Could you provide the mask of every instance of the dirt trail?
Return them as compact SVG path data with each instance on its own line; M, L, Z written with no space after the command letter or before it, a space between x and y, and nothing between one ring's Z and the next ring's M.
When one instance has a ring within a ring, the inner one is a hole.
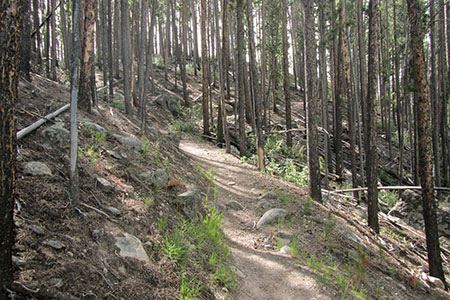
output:
M282 254L276 249L266 249L270 243L270 239L273 232L269 228L255 229L255 224L265 211L257 206L257 197L264 192L278 188L286 188L286 184L269 176L261 174L255 167L240 162L238 158L230 154L225 154L225 150L203 142L192 140L181 140L180 149L185 152L207 170L213 169L217 188L217 205L222 206L232 200L238 201L245 208L241 210L224 210L224 231L230 242L230 249L232 253L233 264L238 270L238 288L233 292L232 299L333 299L332 292L319 284L307 270L298 265L297 260L289 255Z

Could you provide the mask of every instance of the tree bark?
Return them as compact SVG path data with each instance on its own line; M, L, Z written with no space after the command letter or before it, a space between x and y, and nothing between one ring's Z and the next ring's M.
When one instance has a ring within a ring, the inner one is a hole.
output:
M369 0L369 45L368 68L368 83L366 113L367 126L366 157L367 182L368 190L368 219L369 227L377 233L379 233L378 210L378 197L377 182L378 178L377 171L377 155L376 132L377 128L376 119L377 82L378 66L378 61L377 59L379 34L378 30L379 22L379 0Z
M237 41L237 62L238 66L237 75L238 90L239 112L239 141L240 155L245 157L246 153L246 143L245 116L244 77L244 59L243 52L244 44L243 46L244 37L243 14L243 0L236 0L236 11L237 33L236 39Z
M209 123L208 102L208 90L209 86L208 75L208 62L206 41L207 37L206 36L206 17L207 19L206 10L206 0L201 0L201 13L200 17L201 21L201 46L202 68L202 93L203 97L202 101L203 121L203 133L205 136L209 136Z
M122 49L123 76L124 80L124 91L125 111L127 115L132 115L131 94L131 72L130 49L130 36L129 15L128 0L121 0L121 31L122 35L121 39Z
M282 50L283 64L282 62L283 70L283 84L285 103L285 112L286 128L287 132L286 137L286 143L288 148L291 148L293 144L292 137L292 132L289 130L292 129L291 103L290 96L290 81L288 60L288 48L287 23L287 16L288 10L286 0L281 0L282 26Z
M429 94L423 44L422 17L423 13L418 0L407 0L408 6L408 13L410 24L411 48L413 60L414 73L414 78L416 90L416 102L418 117L419 164L419 172L422 189L422 201L428 258L430 274L433 276L441 279L445 286L445 278L442 266L440 251L436 212L436 202L433 196L433 181L431 148L432 142L431 131Z
M307 148L308 164L308 180L309 194L312 199L318 202L322 202L320 183L320 172L318 154L319 154L317 124L318 111L317 82L317 64L316 59L317 55L316 50L315 27L314 4L310 1L307 0L303 1L304 11L304 34L306 63L305 68L305 79L306 85L305 89L306 103Z
M7 294L6 288L13 282L13 269L11 257L12 253L12 247L14 243L14 223L13 218L16 163L16 129L14 117L14 109L18 94L17 88L18 84L18 72L17 74L19 56L20 28L22 22L23 14L21 14L23 2L19 1L4 0L0 4L0 84L0 154L0 262L0 298L7 299Z

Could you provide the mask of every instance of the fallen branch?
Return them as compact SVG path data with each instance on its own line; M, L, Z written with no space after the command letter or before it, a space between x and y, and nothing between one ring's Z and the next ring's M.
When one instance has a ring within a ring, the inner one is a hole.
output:
M39 127L47 121L57 116L68 109L70 106L70 104L67 104L62 107L58 109L58 110L47 115L43 118L40 119L34 123L27 127L21 130L16 134L17 140L21 139L23 137L29 133L33 131Z
M415 190L422 190L421 186L382 186L378 187L378 190L410 190L408 189ZM335 190L331 192L338 193L346 193L363 191L367 191L367 187L361 187L359 188L353 188L349 189ZM434 187L435 190L439 190L446 191L450 192L450 188L444 187Z
M105 216L110 220L114 222L118 222L116 220L111 217L106 213L92 206L88 205L84 203L81 203L81 205L85 206L85 207L93 210Z

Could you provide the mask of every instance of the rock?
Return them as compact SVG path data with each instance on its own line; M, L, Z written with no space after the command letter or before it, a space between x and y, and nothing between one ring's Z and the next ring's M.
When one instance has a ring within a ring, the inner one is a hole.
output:
M450 203L444 202L439 202L439 207L437 211L438 225L440 235L450 238Z
M436 287L442 289L442 290L446 288L445 287L442 281L441 280L441 279L431 276L428 276L427 281L434 287Z
M192 220L196 220L197 218L198 212L200 211L201 207L202 198L200 193L195 187L191 186L188 191L178 195L177 197L179 202L180 202L183 212Z
M113 134L114 138L118 140L119 142L130 150L137 152L142 151L144 146L144 142L141 141L141 140L134 137L118 135L119 134Z
M105 152L110 156L116 159L122 159L122 157L118 152L113 150L105 149Z
M266 200L262 200L258 202L258 207L259 207L263 209L273 208L272 207L274 206L271 203Z
M36 225L29 225L29 229L35 233L39 235L44 235L45 233L45 231L43 227Z
M59 278L52 278L49 280L49 284L55 287L56 288L61 288L63 285L64 284L63 279Z
M155 100L156 103L165 109L167 109L175 116L179 114L180 110L179 102L178 98L170 95L168 95L162 94L164 95L159 95Z
M288 254L292 251L291 250L290 246L286 245L282 247L281 246L280 253L284 254Z
M294 238L294 234L290 233L282 232L277 232L276 235L278 238L283 239L292 240Z
M284 219L288 213L285 209L278 208L274 208L264 213L264 214L260 219L258 222L256 227L259 228L263 226L271 224L273 222L277 222Z
M277 239L277 244L282 246L289 245L290 245L291 241L290 239L278 238Z
M105 191L112 191L113 187L111 183L107 180L103 178L97 176L96 181L97 186L98 186Z
M29 175L36 176L52 176L52 172L51 171L47 165L41 162L36 161L32 161L25 164L24 169L24 173Z
M70 133L68 130L63 127L59 125L53 125L49 127L42 131L42 136L43 134L44 138L48 139L53 143L58 145L62 147L69 147L70 143Z
M230 270L234 272L239 278L244 279L247 277L241 270L234 266L230 266Z
M159 130L155 127L152 126L148 126L147 128L150 133L151 134L155 137L158 137L160 134Z
M237 202L239 201L232 200L225 204L226 207L232 210L243 210L244 208L241 203Z
M105 133L106 131L107 130L103 127L95 123L87 121L85 121L84 123L83 121L83 126L92 132L101 133Z
M22 266L26 265L26 261L22 258L17 256L12 256L12 261L14 265L18 266Z
M364 247L365 248L367 248L366 244L365 244L361 238L351 231L345 227L341 225L337 224L335 228L337 232L338 232L343 236L349 240L350 240Z
M116 216L120 216L121 215L121 211L118 209L114 207L110 206L108 207L107 207L104 209Z
M138 238L133 235L126 233L122 233L122 236L117 236L115 245L120 249L119 255L126 258L131 258L139 260L146 263L151 262L147 254L142 245L142 242Z
M277 199L278 197L277 193L273 191L270 191L268 192L263 195L258 198L260 199Z
M54 249L59 250L65 247L65 245L61 242L57 240L46 240L48 241L44 241L43 244L49 246Z
M139 174L139 176L144 182L149 183L159 188L162 188L167 187L169 181L169 177L167 171L164 169L153 169Z

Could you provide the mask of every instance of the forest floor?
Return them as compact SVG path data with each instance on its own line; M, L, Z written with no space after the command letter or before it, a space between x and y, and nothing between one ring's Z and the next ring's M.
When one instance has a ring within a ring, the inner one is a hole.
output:
M69 128L68 111L18 141L18 167L15 216L17 236L14 254L15 281L38 298L83 299L179 299L181 276L176 266L165 257L158 246L164 239L158 223L166 215L170 226L175 226L182 212L175 200L178 194L187 190L187 185L195 185L223 215L223 231L228 239L232 255L229 263L236 270L237 288L232 291L216 286L205 286L199 298L206 299L412 299L450 299L450 294L422 279L426 265L424 233L405 225L398 226L383 216L379 217L383 231L378 237L368 229L363 216L367 209L343 198L327 197L322 204L312 202L304 189L268 174L263 174L254 167L197 136L181 135L170 130L171 114L153 102L157 94L182 95L167 89L160 71L155 95L150 96L148 124L157 128L157 132L146 131L151 154L144 157L129 151L111 136L117 134L139 138L139 121L100 100L99 115L80 113L80 120L94 122L106 128L108 133L105 139L100 141L96 135L80 126L80 155L81 207L74 209L69 198L68 145L54 145L41 134L44 129L56 123ZM17 124L20 129L67 103L69 98L68 87L34 74L32 82L21 81L19 102L17 106ZM147 263L120 257L113 239L125 233L132 234L141 240L149 259ZM139 180L138 173L161 167L168 168L171 184L155 192ZM281 208L288 212L286 218L260 228L256 225L260 217L271 208ZM53 173L49 176L30 176L25 170L25 164L31 161L45 162ZM190 76L190 95L200 95L200 87L197 78ZM192 272L199 278L208 281L208 270L200 267ZM112 183L112 189L104 189L99 185L98 177L105 178ZM450 249L447 243L443 254L447 275ZM229 202L233 200L242 205L237 209ZM268 192L276 197L261 198ZM213 179L204 177L205 172L213 175Z

